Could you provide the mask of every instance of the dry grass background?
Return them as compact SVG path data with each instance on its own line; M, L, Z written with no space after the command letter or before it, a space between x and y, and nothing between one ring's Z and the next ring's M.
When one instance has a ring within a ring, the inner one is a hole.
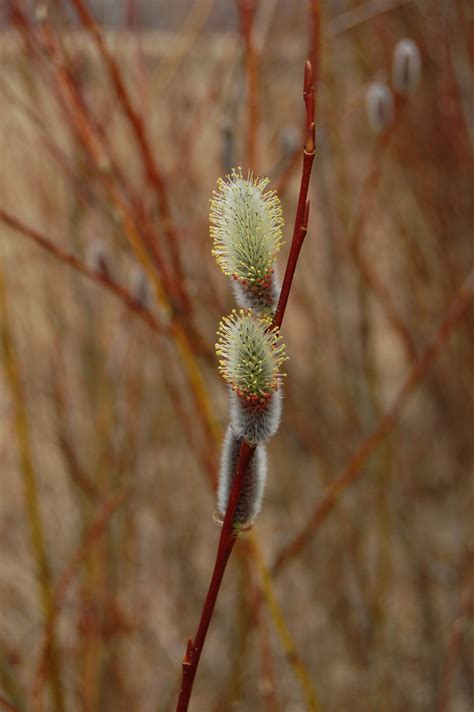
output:
M270 473L265 505L254 532L268 565L305 526L318 502L393 401L403 381L440 324L474 262L473 226L474 132L474 14L468 0L387 2L321 2L321 63L318 93L318 145L313 182L310 227L284 329L289 356L283 427L269 448ZM170 333L157 334L104 288L57 261L1 221L0 254L7 306L0 317L10 327L1 352L6 367L7 340L19 375L53 592L70 572L69 586L55 615L64 709L145 712L173 709L185 641L195 630L210 574L217 540L212 486L219 451L190 392L183 361ZM471 712L474 702L472 574L474 359L474 313L471 307L353 483L327 518L273 580L273 589L300 659L317 691L321 710ZM91 34L66 20L62 3L51 3L49 31L61 49L54 62L40 46L44 26L11 24L0 34L0 207L83 260L98 239L104 245L112 278L127 287L137 258L103 178L112 176L139 227L152 226L167 266L171 265L157 199L144 174L142 157ZM248 134L244 54L236 7L229 8L227 27L208 31L213 3L190 3L174 31L106 31L105 37L145 125L167 192L191 308L177 316L191 335L192 356L201 373L218 429L226 424L226 394L212 354L217 322L233 305L231 290L210 256L208 201L218 175L244 162ZM308 710L305 693L275 630L275 618L260 600L261 579L244 535L228 571L202 660L192 704L193 710ZM0 398L0 696L17 710L56 709L49 694L51 670L41 667L45 623L37 593L38 563L33 554L18 435L22 402L4 368ZM297 194L302 107L301 75L308 48L309 4L259 1L254 26L258 52L258 136L256 170L281 188L289 241ZM395 124L386 138L371 135L365 115L365 88L374 77L390 81L391 54L397 41L410 35L421 49L423 68L421 86L400 103ZM62 61L125 178L111 164L94 165L58 100L56 68ZM169 318L154 301L150 308L160 325ZM360 250L356 256L350 242L360 224Z

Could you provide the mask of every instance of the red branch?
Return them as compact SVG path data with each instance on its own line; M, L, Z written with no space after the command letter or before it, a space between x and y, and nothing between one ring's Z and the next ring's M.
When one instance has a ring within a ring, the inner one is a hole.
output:
M248 465L256 448L244 441L241 445L236 473L233 481L219 542L213 573L201 615L199 626L194 641L189 638L182 664L182 679L176 712L187 712L192 689L200 658L226 566L239 532L233 526L234 518ZM307 198L311 171L315 153L315 135L314 110L313 76L311 63L307 61L305 66L304 83L304 98L306 110L306 135L301 182L293 235L287 266L273 325L281 327L298 258L307 230L309 211L309 202Z
M275 326L280 327L284 316L298 258L307 230L307 225L309 213L309 203L307 199L309 184L315 152L315 125L314 120L315 112L312 65L308 60L305 65L304 86L304 91L303 95L306 109L306 136L303 157L303 167L293 235L287 266L277 308L273 322Z

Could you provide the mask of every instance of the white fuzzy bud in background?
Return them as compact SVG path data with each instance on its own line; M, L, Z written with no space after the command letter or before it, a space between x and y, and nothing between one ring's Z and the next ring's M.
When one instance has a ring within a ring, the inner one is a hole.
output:
M393 54L392 63L392 81L394 89L400 93L406 93L412 91L418 86L421 75L421 58L419 49L415 42L410 39L402 39L396 46Z
M366 94L366 107L368 122L372 130L378 134L383 132L392 124L394 111L394 102L392 93L389 87L385 84L379 81L375 81L369 85Z
M141 306L147 308L150 306L151 299L150 296L150 287L147 276L143 269L138 265L134 265L130 274L130 291L137 303Z
M267 461L265 447L261 445L256 448L248 465L233 522L234 527L242 529L250 529L261 509L267 474ZM226 433L222 449L217 494L217 509L215 515L215 519L219 524L223 523L234 478L236 473L242 439L237 437L229 425Z
M96 239L89 244L86 251L86 264L95 271L100 273L109 278L110 278L112 273L110 267L110 257L107 248L102 240Z

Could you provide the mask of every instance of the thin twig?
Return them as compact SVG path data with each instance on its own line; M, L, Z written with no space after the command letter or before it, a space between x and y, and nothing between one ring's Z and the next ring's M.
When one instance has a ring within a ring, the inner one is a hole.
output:
M309 209L309 202L307 198L310 178L315 154L315 107L313 85L313 76L311 63L307 61L305 67L304 90L303 94L306 108L306 136L303 155L303 165L299 196L296 213L294 231L286 270L278 303L273 322L274 326L280 327L284 316L299 254L307 232Z

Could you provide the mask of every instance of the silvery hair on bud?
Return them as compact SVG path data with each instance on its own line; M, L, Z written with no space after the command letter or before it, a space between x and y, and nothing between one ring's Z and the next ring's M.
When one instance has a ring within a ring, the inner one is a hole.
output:
M238 437L246 440L249 444L253 445L263 443L270 439L277 431L280 424L282 411L282 387L273 392L271 396L264 405L257 407L253 404L246 401L231 390L230 393L230 419L233 430Z
M92 269L110 278L112 273L110 267L110 257L106 246L102 240L94 239L88 246L86 252L86 264Z
M267 474L267 462L265 446L259 445L255 450L247 468L245 477L234 518L234 525L243 526L252 524L261 510L262 501ZM217 494L217 520L221 522L224 520L233 481L236 473L242 439L237 437L234 433L230 425L226 433L222 449Z
M369 85L366 94L366 108L368 121L371 128L377 134L386 130L391 124L393 119L394 105L392 92L387 85L379 81L375 81Z
M406 93L416 88L419 82L421 74L421 61L420 52L415 42L410 39L402 39L397 44L393 53L392 66L392 81L395 90L401 93Z
M242 309L250 309L258 316L273 315L277 306L281 288L275 266L270 277L270 285L266 288L257 288L251 285L245 285L237 280L233 280L232 285L236 302Z
M150 304L150 289L147 276L143 269L138 264L133 266L130 276L130 291L137 303L143 307L148 307Z

